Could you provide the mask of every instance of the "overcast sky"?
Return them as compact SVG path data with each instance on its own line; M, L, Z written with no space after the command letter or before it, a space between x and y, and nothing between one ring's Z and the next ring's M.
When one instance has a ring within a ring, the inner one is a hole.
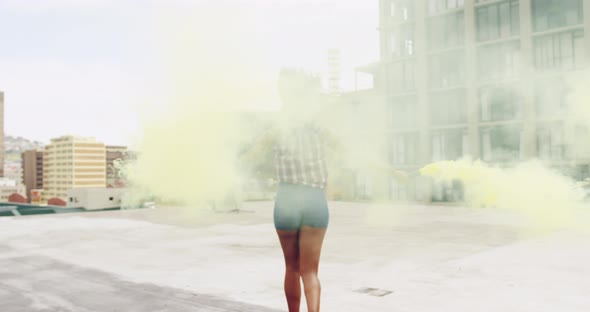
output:
M156 86L150 83L148 77L157 73L158 53L154 52L154 16L165 7L168 11L180 13L200 9L210 3L218 3L222 0L200 1L163 0L159 1L134 0L0 0L0 90L5 91L5 133L47 142L50 138L68 134L96 137L107 144L126 144L130 135L137 131L137 119L133 104L140 95L150 94ZM271 65L276 67L295 66L322 73L326 66L326 51L333 46L342 50L344 87L353 88L353 68L375 61L378 57L377 0L223 0L240 10L246 7L260 15L262 24L275 56Z

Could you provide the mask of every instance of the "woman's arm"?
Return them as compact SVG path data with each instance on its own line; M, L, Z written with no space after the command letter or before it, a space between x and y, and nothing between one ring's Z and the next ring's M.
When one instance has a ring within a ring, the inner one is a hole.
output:
M408 180L409 177L407 173L403 171L395 169L394 167L384 162L377 161L373 160L374 161L368 161L368 165L374 170L379 171L386 172L393 176L394 177L399 180L404 181Z
M356 158L359 163L367 167L372 170L386 172L391 175L400 180L404 181L408 179L408 175L404 171L398 170L393 167L385 162L377 160L373 158L369 157L362 153L358 153ZM351 154L346 152L346 146L334 133L327 129L322 129L325 141L327 146L333 151L339 153L344 153Z
M276 139L276 129L272 126L267 128L264 132L257 136L253 141L246 145L241 148L238 153L238 158L244 158L250 155L260 153L264 149L272 146Z

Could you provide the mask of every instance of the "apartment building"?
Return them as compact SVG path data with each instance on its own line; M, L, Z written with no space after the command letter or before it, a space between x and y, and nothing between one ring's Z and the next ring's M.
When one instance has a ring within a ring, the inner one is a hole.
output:
M578 178L586 177L590 172L590 133L587 126L576 117L575 109L579 87L575 84L590 76L587 72L590 55L590 41L585 33L590 29L590 2L578 0L380 0L380 61L361 68L374 76L375 85L372 91L383 102L369 105L384 105L391 121L386 140L389 147L389 157L392 165L411 171L431 162L442 160L453 160L466 156L505 166L524 160L539 159ZM392 179L390 192L393 198L415 198L417 186L398 184Z
M50 144L45 147L43 162L43 200L46 201L51 198L55 197L67 201L67 191L71 189L80 188L102 188L106 187L106 152L105 145L93 138L88 138L73 136L66 136L52 139Z
M23 172L23 182L26 188L26 196L29 202L31 201L31 190L43 190L43 158L44 154L43 150L30 150L22 153L21 156L21 160Z

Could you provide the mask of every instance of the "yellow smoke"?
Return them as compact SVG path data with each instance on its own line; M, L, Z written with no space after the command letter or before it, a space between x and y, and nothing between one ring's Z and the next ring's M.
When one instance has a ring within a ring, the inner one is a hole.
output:
M240 116L243 111L278 109L281 105L278 95L277 81L279 69L273 62L273 43L261 37L265 30L259 26L272 27L272 25L263 25L250 13L222 4L212 5L201 6L199 12L163 12L158 18L158 46L163 59L161 83L162 93L158 103L147 102L141 109L141 138L136 146L140 154L138 161L128 169L130 181L139 194L150 194L167 201L184 204L193 205L221 197L238 189L242 178L240 170L242 158L238 160L239 148L259 136L260 126L249 127ZM314 119L334 132L342 141L342 145L350 147L363 140L365 144L361 149L353 148L331 154L344 158L341 154L362 154L363 158L372 159L385 154L375 142L371 142L349 133L362 134L364 139L370 133L377 133L378 118L383 119L383 114L337 108L321 97L317 99L299 99L297 109L299 115L279 114L272 123L273 130L283 131L300 119ZM345 118L337 112L345 110L349 118ZM250 156L262 154L253 152ZM339 175L334 169L333 176ZM383 141L376 137L374 141Z
M576 211L580 208L584 193L572 180L543 166L540 162L534 161L523 163L511 168L505 169L488 165L480 161L472 161L468 159L457 161L444 161L428 165L420 170L421 174L439 180L460 180L464 185L466 205L477 207L493 207L516 210L522 212L539 226L549 227L570 226L575 220Z
M459 180L464 183L466 204L476 207L495 207L515 210L521 212L530 218L536 225L549 228L569 226L584 227L588 224L580 213L589 207L582 201L586 195L580 183L576 183L572 179L546 167L539 161L528 161L509 168L502 168L477 161L464 159L457 161L444 161L428 165L420 170L421 175L429 176L437 180ZM590 129L590 111L589 107L590 92L588 86L590 79L587 72L570 75L565 80L566 91L569 114L563 123L566 143L571 148L569 157L576 159L588 159L590 155L590 145L588 141L588 132L577 132Z
M139 154L138 160L127 170L131 183L136 189L170 202L193 205L221 197L238 188L240 181L237 162L238 145L253 134L244 132L245 127L239 123L238 114L243 111L277 104L275 74L265 60L264 48L256 38L256 26L248 16L231 13L236 11L222 5L214 6L209 5L192 12L161 12L158 18L158 43L162 57L162 75L158 80L162 89L160 103L142 106L141 137L137 146Z

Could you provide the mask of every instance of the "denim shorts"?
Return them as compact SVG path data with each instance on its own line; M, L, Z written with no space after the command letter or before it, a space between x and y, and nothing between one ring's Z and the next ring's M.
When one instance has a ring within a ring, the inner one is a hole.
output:
M274 218L275 228L279 230L299 230L302 226L306 226L316 228L327 228L329 221L329 214L326 196L324 190L303 185L281 183L278 189L274 209Z

